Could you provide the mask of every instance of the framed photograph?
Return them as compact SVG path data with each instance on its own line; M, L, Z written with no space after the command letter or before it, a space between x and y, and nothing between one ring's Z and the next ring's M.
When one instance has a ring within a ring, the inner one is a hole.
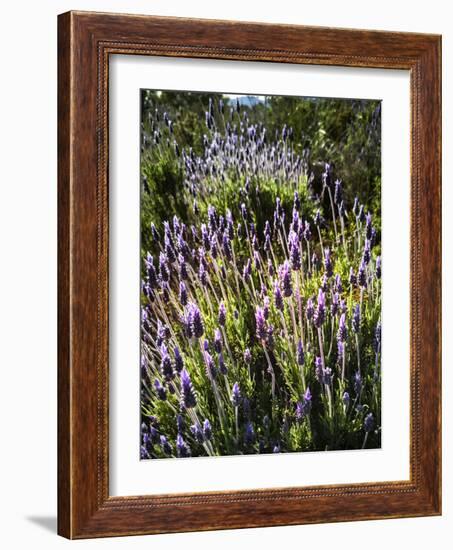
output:
M441 514L441 37L432 35L79 12L59 15L58 196L59 215L58 530L67 539L434 515Z

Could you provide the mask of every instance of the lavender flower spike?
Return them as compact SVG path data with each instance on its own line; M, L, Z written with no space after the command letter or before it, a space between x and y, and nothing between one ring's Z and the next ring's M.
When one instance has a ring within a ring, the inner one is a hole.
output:
M224 327L226 322L226 309L224 303L222 302L219 307L218 320L220 326Z
M333 266L331 258L331 253L329 248L326 248L324 252L324 265L326 274L328 278L332 277L333 273Z
M255 317L256 323L256 331L257 337L261 340L265 340L266 338L267 333L265 317L264 313L264 309L258 306L256 309Z
M314 313L313 320L314 323L317 328L320 328L324 322L325 318L325 296L324 292L320 289L318 295L318 302L317 307Z
M188 307L189 321L192 335L196 338L200 338L204 332L204 327L203 322L200 311L197 305L191 302Z
M305 357L303 345L302 340L299 340L297 347L297 361L300 366L303 366L305 362Z
M215 350L218 354L221 353L222 349L222 337L220 329L216 328L214 334L214 348Z
M208 419L205 419L203 423L203 435L206 440L210 440L212 437L212 430L211 425Z
M186 306L188 302L188 298L187 291L185 283L182 280L179 285L179 300L182 306Z
M374 429L374 420L373 415L374 414L370 413L368 414L367 414L364 420L364 428L365 432L369 433L370 432Z
M236 381L233 386L232 391L231 400L234 407L239 407L241 400L241 394L239 385Z
M178 434L176 440L176 446L178 457L183 458L192 456L191 455L191 453L190 448L186 442L184 440L181 434Z
M197 402L196 396L189 373L185 368L181 372L181 404L186 408L192 408L196 406Z
M283 295L286 297L290 297L292 294L292 288L291 271L289 261L285 260L284 264L279 267L279 273L281 284L283 291Z
M347 333L346 316L344 312L340 317L339 326L337 334L337 338L339 342L345 342L347 337Z
M179 350L179 349L176 345L174 348L174 365L176 372L181 373L181 372L184 367L184 362Z
M277 280L274 283L274 302L275 306L278 310L283 311L284 306L282 293L279 284Z

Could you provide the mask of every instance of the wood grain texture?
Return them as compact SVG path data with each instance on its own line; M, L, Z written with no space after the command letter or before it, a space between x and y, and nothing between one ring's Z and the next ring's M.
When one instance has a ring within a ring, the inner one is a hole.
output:
M58 132L59 166L58 175L59 203L59 342L58 393L59 405L58 532L65 537L74 538L296 524L441 514L441 331L441 190L440 79L441 41L439 36L415 34L141 16L70 12L59 16L59 125ZM367 67L410 70L411 80L411 421L410 481L279 489L129 497L109 497L108 477L108 58L112 54L134 54Z

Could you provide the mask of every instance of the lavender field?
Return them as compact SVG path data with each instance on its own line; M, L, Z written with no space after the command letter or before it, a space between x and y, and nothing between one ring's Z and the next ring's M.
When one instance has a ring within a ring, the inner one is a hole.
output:
M240 96L142 90L141 161L142 187L141 216L141 433L140 449L141 459L379 448L381 444L381 382L380 101Z

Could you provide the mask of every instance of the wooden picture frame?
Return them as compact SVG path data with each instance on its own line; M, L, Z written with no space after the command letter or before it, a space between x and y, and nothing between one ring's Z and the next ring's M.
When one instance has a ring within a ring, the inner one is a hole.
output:
M58 406L58 533L68 538L78 538L283 525L436 515L441 514L441 38L436 35L324 28L79 12L70 12L58 16L58 258ZM411 120L411 174L410 405L410 481L359 484L130 497L109 497L108 443L109 439L108 244L108 117L109 59L111 54L205 58L410 70Z

